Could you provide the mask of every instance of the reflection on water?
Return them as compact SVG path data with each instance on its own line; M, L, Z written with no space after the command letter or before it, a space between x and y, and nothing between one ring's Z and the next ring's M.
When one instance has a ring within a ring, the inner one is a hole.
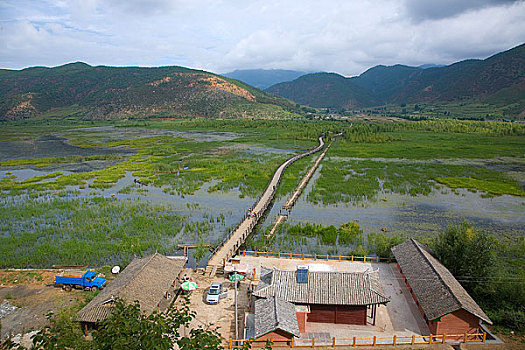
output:
M232 132L200 131L184 131L142 128L135 127L131 128L127 127L101 126L103 127L97 127L72 129L66 133L78 131L83 135L88 135L96 138L95 142L104 142L119 141L125 139L130 140L140 138L160 136L168 136L188 138L199 142L216 141L227 141L235 139L241 136L240 134Z
M134 153L134 150L126 149L103 147L80 147L69 144L66 139L59 137L50 135L46 135L30 141L16 141L0 142L0 161L4 161L12 159L30 159L48 157L86 156L109 154L129 154Z

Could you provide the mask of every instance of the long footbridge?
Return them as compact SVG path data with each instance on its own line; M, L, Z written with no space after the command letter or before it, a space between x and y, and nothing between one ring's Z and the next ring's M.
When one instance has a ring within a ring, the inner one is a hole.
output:
M272 201L276 192L282 176L286 168L294 162L304 157L319 151L323 148L325 144L321 136L319 139L319 146L306 152L295 156L287 160L278 167L265 190L255 204L238 225L228 236L212 253L209 259L206 271L213 275L219 266L223 266L235 253L244 242L260 219Z

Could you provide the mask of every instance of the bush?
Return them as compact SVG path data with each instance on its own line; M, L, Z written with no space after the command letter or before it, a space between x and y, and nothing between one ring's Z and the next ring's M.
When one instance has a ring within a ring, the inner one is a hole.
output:
M517 310L508 308L496 310L489 312L489 316L495 324L498 324L514 330L521 331L525 331L525 309Z
M368 256L369 252L368 248L362 245L358 245L355 249L349 251L349 255L357 256L359 257Z
M383 234L374 233L368 234L368 245L370 248L377 256L387 258L392 256L391 248L405 241L404 237L397 235L393 235L392 237L388 237Z
M346 244L363 245L363 234L362 236L363 231L355 221L345 223L340 226L338 231L339 235L338 242L340 244Z

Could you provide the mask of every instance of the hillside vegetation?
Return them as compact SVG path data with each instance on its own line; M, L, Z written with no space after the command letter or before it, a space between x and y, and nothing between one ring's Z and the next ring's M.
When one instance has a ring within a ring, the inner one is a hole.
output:
M409 103L451 103L461 101L467 101L473 103L484 103L504 109L504 115L525 117L525 43L510 50L495 55L484 60L465 60L448 66L425 69L400 65L388 66L376 66L356 77L348 78L332 73L320 73L305 75L291 82L280 83L270 87L266 91L288 98L305 105L322 108L344 108L349 109L392 104L401 105Z
M90 66L84 63L73 63L54 68L34 67L18 71L10 70L0 70L0 120L13 120L35 116L52 117L78 116L93 119L150 115L181 115L223 117L287 117L296 105L282 98L265 93L244 83L207 72L173 66L153 68Z

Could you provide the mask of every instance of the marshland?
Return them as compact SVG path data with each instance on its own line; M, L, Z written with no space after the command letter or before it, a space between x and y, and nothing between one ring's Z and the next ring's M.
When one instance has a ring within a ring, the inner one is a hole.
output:
M524 177L524 127L520 124L445 120L391 123L327 122L300 120L228 120L180 119L128 122L73 122L68 126L50 121L8 123L0 136L0 187L3 210L0 216L0 257L3 267L43 267L52 264L105 264L129 261L134 256L158 251L169 255L180 254L176 244L188 243L217 245L242 218L263 190L277 166L289 157L315 146L317 135L341 132L290 214L287 222L274 237L264 238L285 200L315 160L315 155L300 160L286 170L273 205L244 248L337 254L381 254L375 240L396 242L408 236L428 240L451 225L457 225L465 221L515 244L525 235L523 212L525 206ZM197 249L192 255L192 264L206 264L207 249Z

